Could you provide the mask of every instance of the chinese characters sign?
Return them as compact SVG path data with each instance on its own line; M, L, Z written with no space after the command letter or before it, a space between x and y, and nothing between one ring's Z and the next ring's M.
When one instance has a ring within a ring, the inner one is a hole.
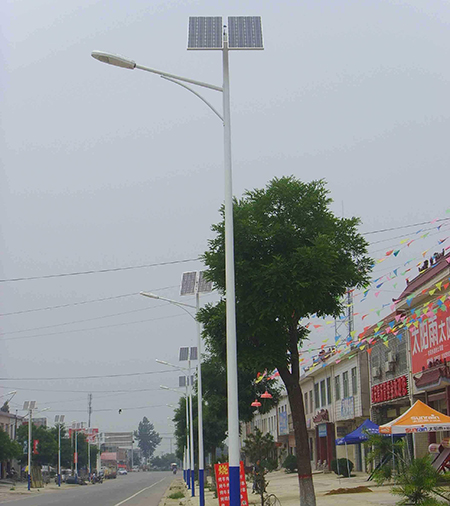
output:
M413 374L421 372L423 367L427 368L429 362L438 359L443 361L450 358L450 309L448 308L444 311L438 311L438 314L433 314L423 321L418 323L418 325L411 325L409 329L411 346L410 344L412 363L412 370Z
M404 375L393 380L390 380L383 383L372 386L371 393L372 391L372 403L374 404L387 401L398 398L408 396L408 386L407 377L408 376Z
M229 491L229 463L221 463L219 464L215 464L215 471L217 491L219 502L219 506L229 506L230 502ZM248 498L243 461L240 461L240 492L241 506L248 506Z

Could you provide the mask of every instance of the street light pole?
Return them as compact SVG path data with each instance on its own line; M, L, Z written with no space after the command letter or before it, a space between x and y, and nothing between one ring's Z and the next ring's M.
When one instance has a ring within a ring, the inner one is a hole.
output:
M193 424L192 417L190 420L189 414L190 410L192 414L192 412L189 408L188 383L186 380L185 389L185 397L186 405L185 403L186 419L186 443L185 462L186 476L185 480L189 490L191 488L191 479L190 444L190 429ZM157 362L174 367L174 368L186 371L186 369L180 367L161 360L156 360ZM179 390L173 389L163 385L159 387L165 390L170 390L178 393L182 393Z
M188 385L189 393L189 405L190 427L190 453L191 475L191 496L194 497L195 495L195 477L194 454L193 427L193 417L192 394L192 386L191 365L191 361L189 357L188 364L188 373L189 375L185 384Z
M133 60L97 51L92 52L92 56L102 62L130 69L139 69L149 71L180 85L198 96L223 121L224 133L225 204L225 275L227 347L227 394L228 416L229 466L229 476L230 506L240 506L240 488L239 465L240 455L239 436L237 362L235 280L233 225L231 142L229 69L229 34L233 36L231 49L263 49L261 22L260 17L228 17L229 29L224 29L221 36L217 29L222 30L222 17L202 17L190 18L189 40L188 49L215 49L222 50L223 58L223 88L137 65ZM213 106L196 92L184 84L185 82L223 92L223 117L215 110Z
M28 481L28 490L32 489L31 488L31 448L32 426L32 413L31 402L30 405L29 411L28 430L28 477L27 475Z
M58 425L58 485L60 488L61 484L61 426L64 421L65 417L65 415L55 415L55 421Z
M199 464L199 474L198 478L199 482L199 506L205 506L204 485L204 456L203 433L202 388L201 361L201 327L199 322L197 319L197 335L198 355L197 384L198 406L198 438ZM198 291L196 294L196 314L198 315L200 304L200 299Z
M230 97L228 39L225 33L223 45L223 105L224 127L224 154L225 176L225 243L226 309L226 322L227 376L228 422L229 457L229 478L230 506L240 505L239 464L240 459L239 434L237 363L235 288L234 236L233 211L232 174L231 142Z

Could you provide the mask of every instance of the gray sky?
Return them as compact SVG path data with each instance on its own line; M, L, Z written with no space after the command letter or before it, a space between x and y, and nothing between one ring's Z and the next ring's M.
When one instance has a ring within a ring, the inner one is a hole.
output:
M240 196L244 190L264 186L273 176L293 175L304 180L326 178L337 214L361 216L364 232L449 218L448 180L449 145L449 13L448 2L431 0L337 1L161 1L26 0L1 2L1 108L0 237L1 279L161 263L195 258L204 251L224 196L222 124L200 101L180 88L147 73L116 68L96 62L89 54L95 49L126 55L143 65L221 85L221 53L185 51L189 15L262 15L265 51L231 53L231 78L234 194ZM93 424L104 430L132 430L145 415L161 433L171 432L166 420L173 410L163 405L176 401L178 395L157 390L162 383L176 388L178 376L155 363L155 357L177 363L179 346L195 344L195 323L175 307L135 295L78 305L72 304L147 290L178 299L181 272L201 268L199 261L101 274L0 283L1 314L64 305L68 307L0 317L0 378L83 376L165 370L159 374L111 379L39 381L1 380L0 394L18 388L14 408L30 398L71 420L86 420L87 391L94 391ZM399 235L411 233L414 244L375 268L375 278L414 258L413 268L425 250L436 251L449 228L446 221L429 224L430 236L421 239L420 226L367 236L372 241L387 240L370 247L377 259L400 244ZM355 311L380 308L405 287L404 276L378 294ZM374 311L363 321L356 319L357 330L379 318ZM222 98L213 90L205 95L219 108ZM26 332L17 332L69 322L79 323ZM320 343L324 335L319 332L311 338ZM160 449L169 450L167 439ZM143 392L116 391L150 389Z

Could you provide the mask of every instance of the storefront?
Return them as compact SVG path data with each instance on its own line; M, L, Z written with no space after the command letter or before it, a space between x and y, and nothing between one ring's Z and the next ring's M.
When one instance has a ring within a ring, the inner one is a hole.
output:
M328 409L322 409L312 418L315 426L316 457L317 466L331 470L331 462L335 457L335 425L330 420Z

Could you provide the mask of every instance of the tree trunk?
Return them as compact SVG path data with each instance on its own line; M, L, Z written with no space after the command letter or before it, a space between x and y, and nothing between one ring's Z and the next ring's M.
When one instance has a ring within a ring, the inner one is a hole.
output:
M290 405L293 423L296 446L296 453L300 495L300 506L316 506L316 501L312 475L309 444L303 401L303 395L296 375L289 372L287 368L279 370L280 375L286 387Z

